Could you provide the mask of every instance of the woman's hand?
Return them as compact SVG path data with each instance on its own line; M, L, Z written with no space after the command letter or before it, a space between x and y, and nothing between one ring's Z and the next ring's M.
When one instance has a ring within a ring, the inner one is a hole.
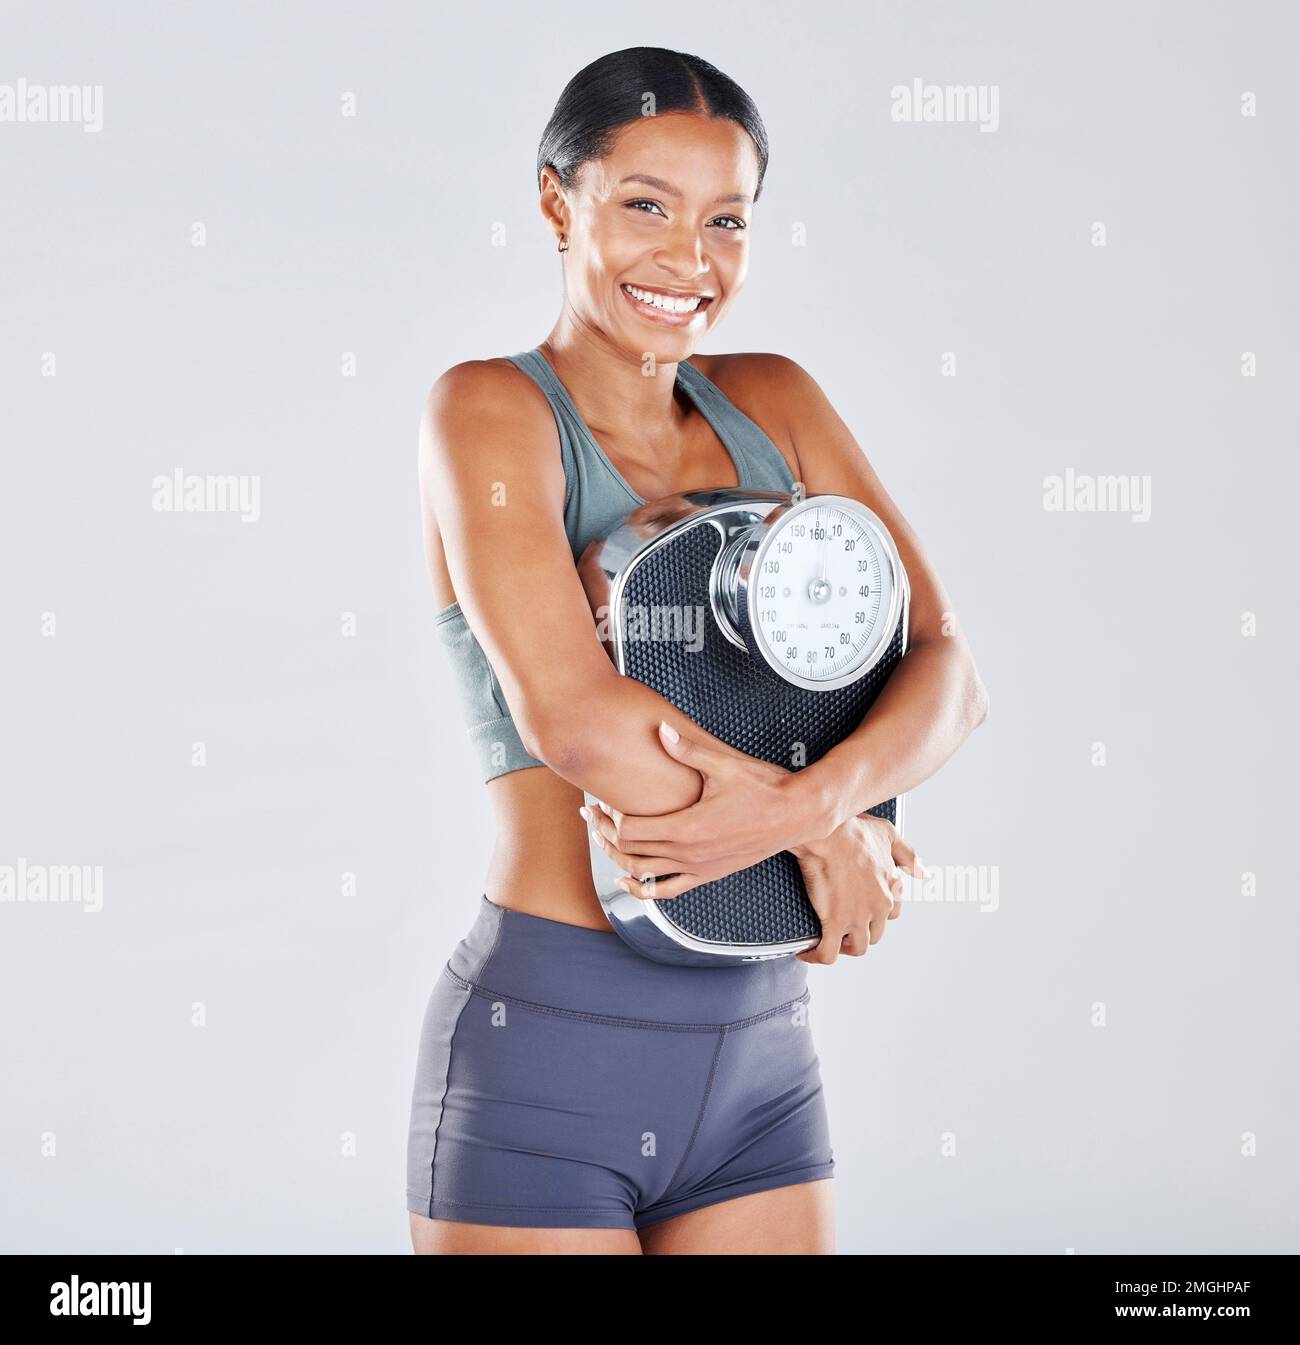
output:
M619 883L634 895L655 899L675 897L697 886L754 865L776 853L808 844L827 836L826 825L808 795L798 787L799 774L660 723L660 742L671 757L697 770L704 780L701 798L685 810L654 816L634 816L606 807L582 810L595 840L615 864L631 876Z
M817 946L797 955L803 962L832 964L839 955L860 956L883 936L886 920L896 918L901 910L904 872L921 879L927 874L914 850L887 819L867 815L852 818L823 841L795 849L810 900L820 919L823 937Z

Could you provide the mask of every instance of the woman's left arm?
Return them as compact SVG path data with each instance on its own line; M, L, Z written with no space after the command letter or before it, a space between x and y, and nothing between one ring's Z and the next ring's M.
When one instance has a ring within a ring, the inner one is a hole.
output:
M821 758L790 777L786 784L813 831L824 837L849 818L912 789L931 776L987 716L988 696L944 586L912 529L886 491L869 460L816 381L794 361L769 356L781 370L782 401L789 410L788 427L808 493L835 493L859 500L879 516L894 539L911 586L908 651L887 682L860 726Z
M707 737L698 727L690 739L660 738L667 753L699 770L705 782L700 800L682 811L656 816L632 816L606 808L608 819L590 818L596 838L629 873L683 873L671 893L752 864L772 853L817 845L858 814L916 787L935 772L985 718L989 700L948 596L917 537L884 488L866 456L815 380L792 360L770 354L746 359L762 360L761 381L769 407L780 407L807 493L837 493L860 501L880 517L895 541L910 582L909 648L859 727L815 762L795 772L757 760Z

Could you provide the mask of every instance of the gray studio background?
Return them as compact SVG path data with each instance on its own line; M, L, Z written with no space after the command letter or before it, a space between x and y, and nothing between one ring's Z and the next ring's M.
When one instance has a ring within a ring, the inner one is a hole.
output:
M476 912L492 823L435 632L419 537L415 434L424 390L448 364L532 347L559 310L560 264L538 216L531 165L541 129L566 79L602 52L645 42L697 51L739 80L758 101L773 142L745 297L706 349L782 351L818 377L938 562L992 693L992 718L909 804L909 831L927 862L997 882L997 911L955 900L911 904L868 957L813 971L814 1021L831 1110L842 1252L1297 1252L1295 725L1296 18L1280 4L610 4L31 5L3 8L0 81L103 85L103 128L0 123L0 678L0 864L102 865L104 908L0 902L0 1247L7 1251L408 1251L403 1155L416 1040L433 977ZM917 80L998 87L999 127L891 120L891 88ZM261 516L155 512L151 481L176 472L258 476ZM1067 472L1150 477L1150 517L1044 510L1044 478Z

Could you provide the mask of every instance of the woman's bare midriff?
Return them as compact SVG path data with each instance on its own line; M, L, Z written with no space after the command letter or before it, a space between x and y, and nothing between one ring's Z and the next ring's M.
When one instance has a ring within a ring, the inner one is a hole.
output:
M565 923L604 930L616 939L601 909L593 881L588 829L578 811L584 802L584 792L546 767L532 767L503 774L488 782L487 789L494 810L497 836L483 890L490 901L505 908Z

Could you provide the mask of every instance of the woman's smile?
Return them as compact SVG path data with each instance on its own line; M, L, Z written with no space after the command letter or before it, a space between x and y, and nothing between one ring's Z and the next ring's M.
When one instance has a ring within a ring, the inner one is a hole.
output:
M679 328L687 327L702 319L714 296L708 293L668 290L656 287L641 286L624 282L619 287L626 300L636 312L647 320L661 325Z

